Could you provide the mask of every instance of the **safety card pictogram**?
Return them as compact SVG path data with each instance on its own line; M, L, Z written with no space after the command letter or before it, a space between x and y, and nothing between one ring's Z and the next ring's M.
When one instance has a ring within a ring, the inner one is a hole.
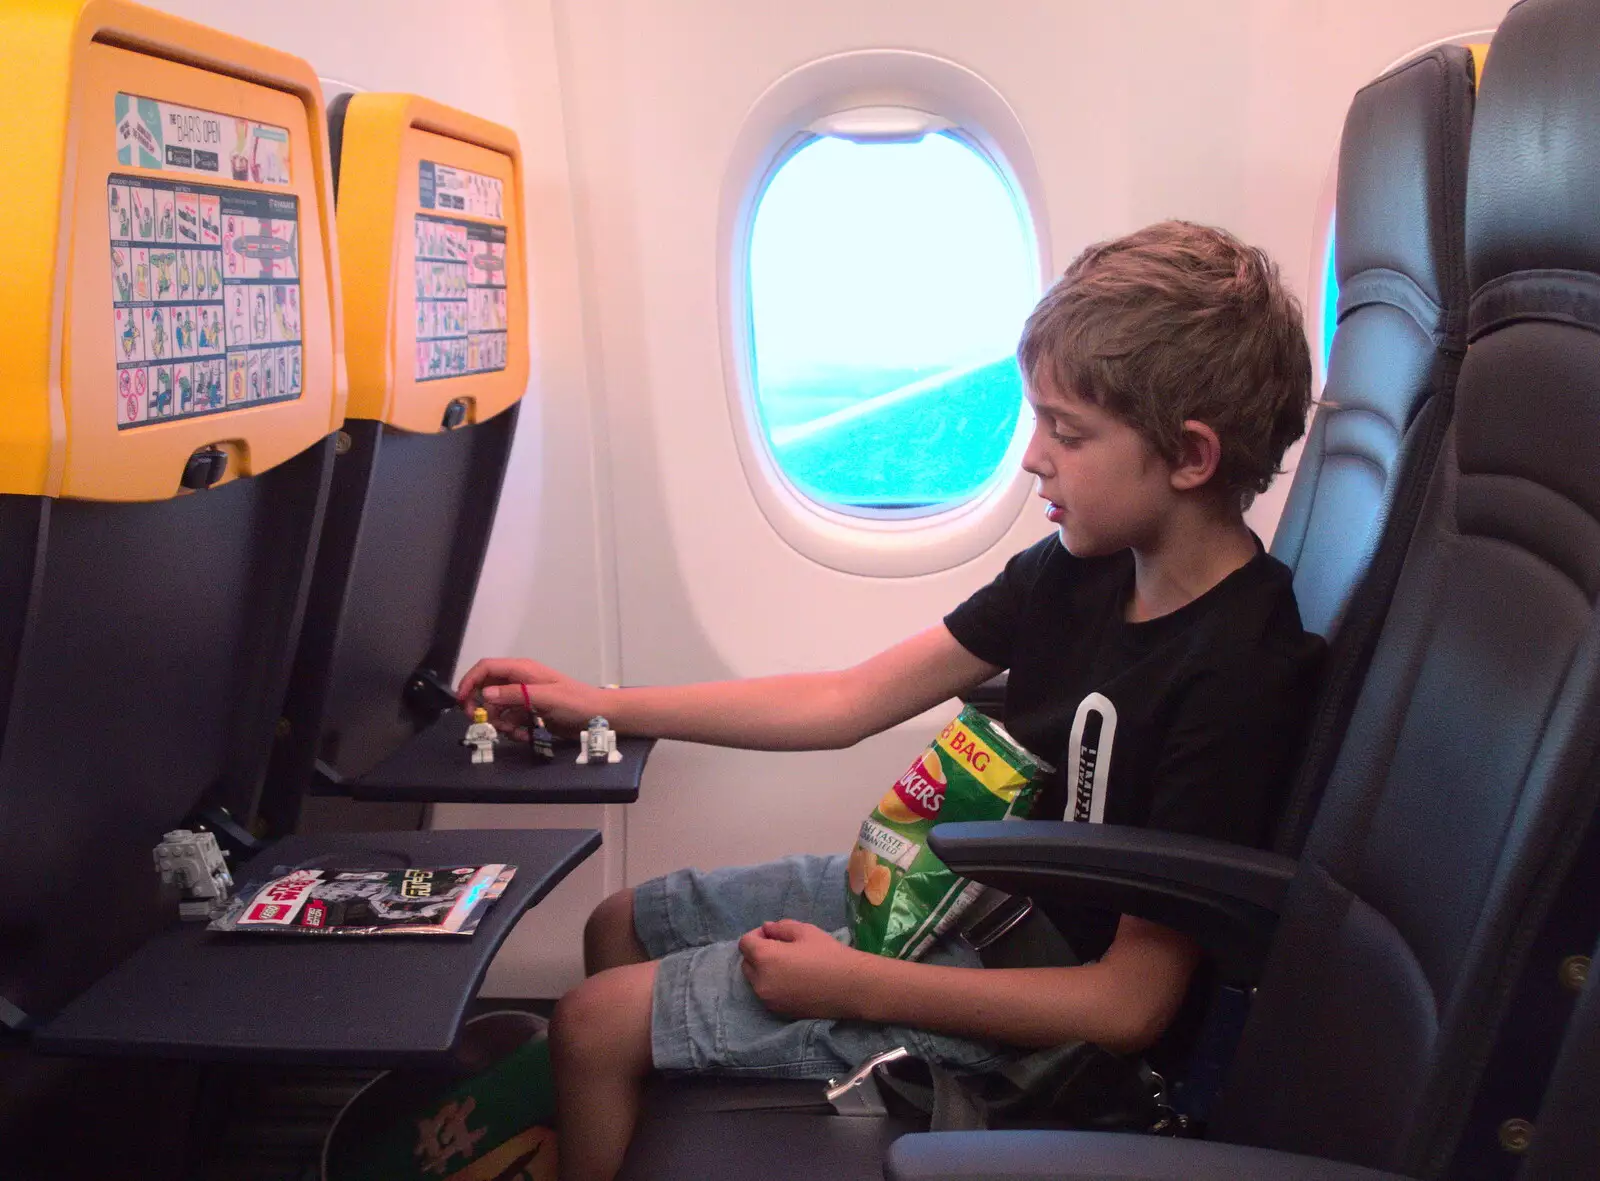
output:
M297 196L112 174L107 185L113 291L118 429L241 409L255 404L296 399L302 394L301 303Z

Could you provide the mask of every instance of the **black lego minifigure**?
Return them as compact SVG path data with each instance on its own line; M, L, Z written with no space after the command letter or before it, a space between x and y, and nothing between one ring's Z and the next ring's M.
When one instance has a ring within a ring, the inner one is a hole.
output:
M534 761L542 763L553 762L554 756L553 737L540 716L534 714L529 732L531 753Z

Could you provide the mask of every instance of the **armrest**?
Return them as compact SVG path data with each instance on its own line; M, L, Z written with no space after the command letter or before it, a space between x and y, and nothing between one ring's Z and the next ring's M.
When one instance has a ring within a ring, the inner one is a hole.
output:
M1254 982L1276 928L1281 900L1298 863L1276 854L1208 839L1124 826L1041 821L953 823L937 826L930 835L930 847L956 873L1012 893L1030 896L1046 910L1063 905L1099 907L1148 919L1190 935L1210 954L1227 983Z
M1021 1131L1017 1132L960 1132L905 1135L889 1149L885 1170L888 1181L1100 1181L1109 1177L1124 1181L1400 1181L1398 1175L1316 1157L1219 1143L1115 1133Z
M1008 673L1002 672L961 696L961 700L966 704L973 705L986 714L997 719L1003 720L1005 697L1008 681Z

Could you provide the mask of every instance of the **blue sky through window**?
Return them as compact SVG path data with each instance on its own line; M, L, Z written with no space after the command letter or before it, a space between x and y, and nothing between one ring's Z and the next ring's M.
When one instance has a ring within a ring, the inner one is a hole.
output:
M1324 268L1324 283L1322 295L1322 326L1323 372L1325 377L1330 357L1333 337L1336 328L1339 287L1335 266L1334 235L1331 227L1328 235Z
M981 489L1004 458L1021 409L1021 386L1012 357L1023 322L1038 296L1037 265L1029 233L1009 188L986 158L952 135L936 134L908 144L858 144L831 138L812 139L791 156L771 179L755 214L749 256L753 366L760 419L774 455L796 487L815 500L845 508L919 506L962 500Z

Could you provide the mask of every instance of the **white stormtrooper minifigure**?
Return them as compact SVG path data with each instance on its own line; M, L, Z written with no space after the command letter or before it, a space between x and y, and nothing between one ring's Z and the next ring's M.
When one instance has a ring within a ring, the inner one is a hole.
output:
M207 920L226 903L233 887L233 881L213 833L175 830L164 834L163 842L153 850L154 865L164 883L178 886L184 893L179 905L180 917L186 920Z
M616 763L621 761L621 756L616 747L616 734L609 727L605 717L595 716L589 720L588 727L580 733L580 750L574 762L581 765L594 761L599 762Z
M487 721L487 711L481 707L474 710L472 723L467 729L461 743L473 747L471 760L474 764L494 762L494 746L498 738L495 727Z

